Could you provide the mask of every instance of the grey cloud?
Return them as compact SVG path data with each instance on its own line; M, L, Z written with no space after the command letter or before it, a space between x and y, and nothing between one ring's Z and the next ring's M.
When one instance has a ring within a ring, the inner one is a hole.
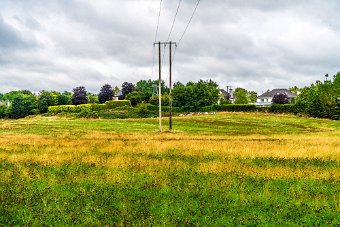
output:
M19 32L14 29L6 23L0 13L0 50L8 49L13 48L20 48L25 47L28 45L22 38Z
M157 21L159 1L115 0L82 1L76 0L54 0L48 1L26 0L13 1L3 0L0 12L3 16L0 20L0 33L5 35L0 37L0 46L6 46L6 53L0 51L0 68L1 88L21 87L36 90L46 89L61 90L70 90L75 86L84 85L92 92L98 91L103 83L118 85L125 81L136 82L141 79L151 79L153 51L152 46ZM259 91L277 87L304 86L312 83L327 73L332 74L339 70L338 65L340 42L340 19L338 15L340 8L338 1L304 0L300 1L286 0L216 0L212 1L202 1L176 53L174 65L174 80L186 81L212 78L222 85L242 86L246 88ZM166 41L178 2L165 0L163 5L158 36L157 40ZM195 0L183 0L172 35L171 40L177 42L187 23L196 4ZM167 58L164 65L164 78L167 78Z

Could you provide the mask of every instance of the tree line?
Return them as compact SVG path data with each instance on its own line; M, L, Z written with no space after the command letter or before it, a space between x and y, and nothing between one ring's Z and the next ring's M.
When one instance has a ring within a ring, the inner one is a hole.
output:
M154 105L158 105L158 93L157 95L159 81L155 80L140 80L135 84L127 82L123 83L120 90L118 87L113 88L109 83L102 86L98 94L94 94L87 91L85 87L81 86L74 88L72 92L65 91L65 92L50 91L42 90L37 95L28 90L12 91L4 94L0 94L0 101L2 101L0 108L0 117L16 118L14 119L25 117L29 115L40 114L46 113L49 106L68 105L77 105L91 103L104 103L112 99L116 96L119 100L130 100L132 106L136 106L140 103L149 103ZM184 85L180 82L174 83L173 94L173 100L174 106L183 107L188 110L194 111L206 105L211 105L218 102L220 96L218 86L216 82L212 81L205 81L201 80L197 82L190 82ZM169 106L169 90L164 81L161 81L162 105ZM3 105L8 101L10 106Z
M134 107L141 103L148 103L157 106L159 98L157 93L159 81L155 80L140 80L135 84L127 82L123 83L120 88L105 84L101 87L100 91L96 94L88 92L85 87L81 86L74 88L72 92L64 91L66 92L48 91L42 90L37 95L28 90L12 91L4 94L0 94L0 118L21 118L30 115L46 113L49 106L68 105L75 105L91 103L104 103L116 97L120 100L130 100L132 106ZM292 87L290 90L298 93L294 107L295 112L305 114L316 117L335 118L340 115L338 112L340 108L340 71L330 80L327 74L324 82L318 81L310 86L302 88ZM174 107L180 107L186 111L198 111L205 107L215 105L227 105L231 104L230 95L222 96L217 83L211 80L204 81L200 80L196 82L189 82L185 84L178 82L174 83L172 93ZM243 88L236 88L234 92L234 104L242 104L255 103L257 98L257 93L253 91L248 91ZM162 94L161 98L163 106L169 106L169 87L166 86L164 81L161 81L161 90ZM283 104L287 103L287 97L281 94L273 99L276 103ZM3 105L6 101L10 102L10 106Z

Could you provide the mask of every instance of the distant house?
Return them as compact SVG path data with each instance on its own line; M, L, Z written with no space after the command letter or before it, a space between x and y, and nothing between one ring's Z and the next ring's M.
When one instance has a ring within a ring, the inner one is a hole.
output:
M229 88L231 89L228 89L227 91L223 89L219 89L220 93L222 99L226 100L230 100L233 104L234 100L234 96L233 89Z
M4 105L8 107L9 105L10 107L10 102L8 101L0 101L0 105Z
M274 95L279 94L286 94L291 102L295 101L295 99L297 96L298 95L292 92L287 89L272 89L274 90L269 90L261 95L257 97L257 102L254 104L259 105L263 105L263 106L267 105L271 105L272 104L272 100L274 96Z
M119 97L122 96L122 92L120 90L117 95L116 93L113 98L113 100L119 100Z

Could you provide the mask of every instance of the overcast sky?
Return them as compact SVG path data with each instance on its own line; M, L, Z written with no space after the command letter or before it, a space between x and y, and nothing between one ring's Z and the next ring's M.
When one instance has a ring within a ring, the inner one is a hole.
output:
M105 82L118 87L125 81L135 83L142 79L158 79L158 65L157 53L153 49L160 3L161 0L0 0L0 93L21 89L28 89L35 92L42 90L70 91L77 86L85 86L88 91L97 93ZM260 92L275 88L287 88L295 85L302 87L323 79L326 73L333 75L340 70L340 0L201 0L189 27L176 51L173 68L173 81L180 81L184 82L211 79L217 82L221 89L230 84L233 88L240 87ZM163 0L161 11L157 41L166 41L178 6L178 0ZM191 16L196 4L197 0L182 0L170 39L172 41L178 42ZM163 77L168 84L168 46L166 49L163 70ZM155 68L152 67L155 52Z

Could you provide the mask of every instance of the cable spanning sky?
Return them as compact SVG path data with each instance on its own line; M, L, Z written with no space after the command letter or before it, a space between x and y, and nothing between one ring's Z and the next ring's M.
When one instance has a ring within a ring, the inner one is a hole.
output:
M108 83L114 86L119 86L126 81L135 83L142 79L158 79L157 73L152 74L153 45L159 12L160 0L51 0L47 1L33 0L0 0L0 94L11 90L26 89L36 92L43 90L71 91L75 86L85 86L88 91L97 93L103 84ZM202 0L177 50L173 70L173 81L185 82L211 79L217 82L222 89L226 86L241 87L259 92L275 88L287 88L295 85L301 87L309 85L317 80L322 80L326 73L332 75L340 70L340 2L336 0L293 0L216 0L212 1ZM167 41L170 30L171 34L169 41L178 42L181 37L196 6L198 0L184 0L178 1L162 0L157 41ZM163 79L167 79L167 62L164 62ZM176 20L171 31L175 14ZM157 71L157 63L153 71Z

